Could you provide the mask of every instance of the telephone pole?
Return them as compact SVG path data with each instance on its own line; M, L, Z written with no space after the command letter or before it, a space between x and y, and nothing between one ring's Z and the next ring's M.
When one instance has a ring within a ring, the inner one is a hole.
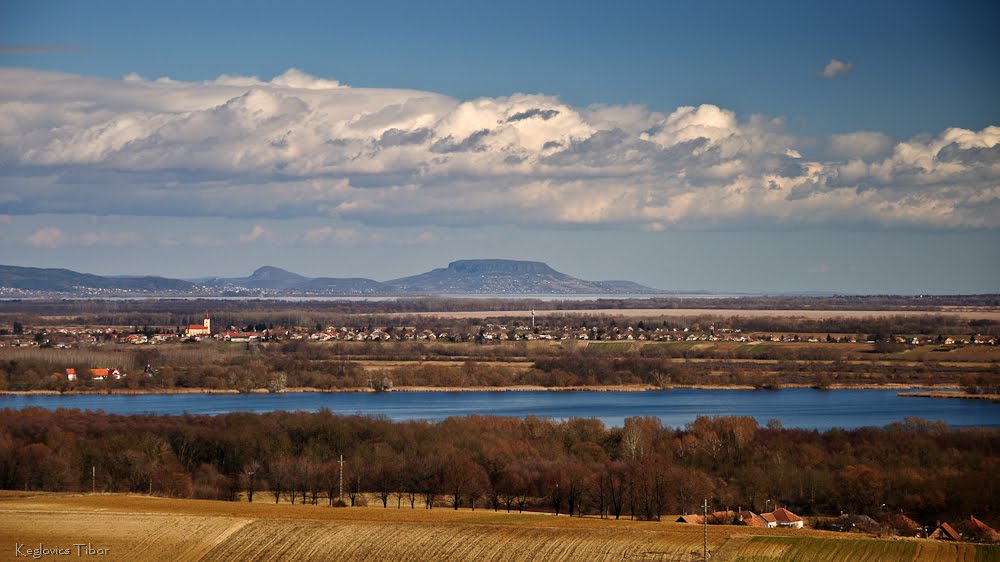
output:
M707 506L707 498L705 498L703 505L703 561L707 562Z
M92 464L92 493L96 493L96 466Z
M342 492L343 476L343 467L344 463L343 456L341 453L339 462L340 466L339 487L339 499L342 503L343 494Z

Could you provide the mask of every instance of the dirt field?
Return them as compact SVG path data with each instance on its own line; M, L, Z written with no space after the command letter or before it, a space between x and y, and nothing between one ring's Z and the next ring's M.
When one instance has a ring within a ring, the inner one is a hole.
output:
M77 544L107 553L89 555L95 559L148 561L165 560L615 560L701 560L702 528L669 522L641 522L559 517L541 514L508 514L481 510L341 508L162 499L136 496L47 494L0 492L0 560L26 559L26 549L71 549L71 555L44 556L40 559L58 559L76 555ZM951 544L917 540L878 540L811 530L766 530L727 526L709 527L708 546L712 560L1000 560L1000 550L964 544Z

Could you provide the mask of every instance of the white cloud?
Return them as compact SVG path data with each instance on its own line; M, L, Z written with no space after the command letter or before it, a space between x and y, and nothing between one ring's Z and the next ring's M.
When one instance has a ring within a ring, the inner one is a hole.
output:
M853 61L844 61L836 59L831 59L824 67L819 74L825 78L831 79L840 76L848 75L853 69L854 65Z
M64 231L55 227L44 227L37 230L25 238L25 242L33 247L40 248L52 249L61 247L65 245L67 241L67 237Z
M807 269L807 273L814 274L823 274L831 272L834 269L829 265L824 263L811 266Z
M337 88L342 87L338 81L334 80L323 79L312 76L297 69L292 68L271 80L272 85L294 88L315 89L319 90Z
M269 241L273 239L273 232L256 223L250 231L250 232L242 234L238 237L241 243L249 243L259 241Z
M880 132L865 131L830 137L827 160L803 158L812 141L787 134L780 119L740 115L709 103L660 114L640 106L573 107L555 97L523 94L461 101L435 93L411 90L354 88L292 70L272 79L223 75L211 82L149 81L136 76L120 81L24 69L0 69L0 200L9 214L69 213L250 218L327 218L376 228L501 225L550 226L610 226L651 230L850 225L937 228L1000 228L1000 126L978 130L954 129L897 143ZM353 245L372 240L355 229L324 227L304 233L303 242ZM242 242L265 240L270 233L261 226L239 236ZM198 239L191 244L220 244L218 240Z

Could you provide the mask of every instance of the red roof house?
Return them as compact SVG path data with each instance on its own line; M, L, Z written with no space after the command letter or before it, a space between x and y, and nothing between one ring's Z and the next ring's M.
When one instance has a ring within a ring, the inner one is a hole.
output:
M961 535L946 522L943 523L939 522L937 528L930 534L928 538L942 540L946 540L957 541L961 540Z
M973 516L959 522L954 526L961 534L966 539L972 541L996 543L994 542L1000 542L1000 534L995 530Z
M792 512L784 508L779 508L770 513L774 521L774 526L798 528L802 528L804 524L803 520L798 516ZM768 514L761 514L763 516Z

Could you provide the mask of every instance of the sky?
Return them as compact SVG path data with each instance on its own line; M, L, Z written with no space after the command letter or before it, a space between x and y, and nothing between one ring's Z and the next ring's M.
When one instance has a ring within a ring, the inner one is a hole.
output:
M49 2L0 0L0 263L111 274L157 274L175 277L238 276L269 264L312 276L393 278L414 274L460 259L498 258L543 260L560 271L590 280L627 279L663 289L731 292L998 293L1000 284L1000 36L992 28L1000 11L995 2L503 2Z

